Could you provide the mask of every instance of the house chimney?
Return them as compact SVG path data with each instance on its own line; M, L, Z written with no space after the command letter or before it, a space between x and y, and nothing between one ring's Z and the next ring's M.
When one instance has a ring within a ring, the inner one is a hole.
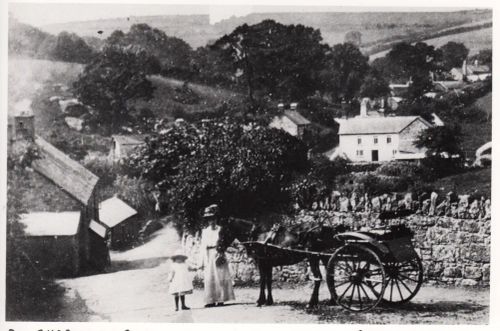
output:
M464 77L464 79L467 75L467 62L466 58L463 62L462 69L462 73Z
M342 113L342 117L346 119L347 118L348 108L348 103L344 100L346 99L342 99L341 104Z
M294 102L295 103L290 103L290 110L297 110L298 103Z
M283 103L279 103L278 105L278 109L279 111L283 111L284 109L284 104Z
M368 117L368 104L370 100L369 98L363 98L360 104L360 117L364 118L367 117Z
M477 67L479 64L478 59L475 59L474 63L474 67L475 65Z
M15 105L15 113L14 117L13 126L11 130L13 140L26 140L33 141L35 137L35 132L34 115L31 108L31 101L26 99L19 102Z

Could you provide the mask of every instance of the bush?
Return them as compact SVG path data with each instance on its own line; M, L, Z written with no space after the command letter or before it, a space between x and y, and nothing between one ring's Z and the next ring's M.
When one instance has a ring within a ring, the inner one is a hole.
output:
M142 215L147 216L151 216L155 215L155 205L156 203L151 192L154 188L152 184L145 180L140 178L131 178L127 176L118 175L114 183L114 190L122 200L129 204Z
M94 174L100 178L100 184L104 186L112 185L116 178L117 174L120 170L120 166L115 164L106 156L94 156L92 157L86 157L83 161L83 165Z

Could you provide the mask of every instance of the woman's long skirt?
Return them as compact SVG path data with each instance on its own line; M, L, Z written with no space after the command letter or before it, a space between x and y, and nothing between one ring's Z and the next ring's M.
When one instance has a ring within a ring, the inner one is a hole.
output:
M227 262L219 266L216 265L216 259L217 251L214 249L207 249L207 259L204 272L204 281L205 303L210 304L235 300L235 297L229 268Z

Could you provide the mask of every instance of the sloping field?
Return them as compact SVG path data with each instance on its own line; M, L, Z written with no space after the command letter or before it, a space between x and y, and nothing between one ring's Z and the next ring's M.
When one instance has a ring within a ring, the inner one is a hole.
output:
M463 43L470 51L470 55L477 54L480 50L488 48L492 49L492 28L487 28L479 30L471 31L463 33L440 37L427 40L423 41L436 47L440 47L450 41L459 42Z
M214 87L192 83L188 83L188 87L195 99L186 101L186 96L182 91L184 82L176 79L163 77L158 75L152 75L149 78L155 88L153 99L146 101L140 100L135 103L136 107L140 108L142 107L149 108L156 116L164 118L174 119L180 116L182 112L189 113L210 112L225 103L238 104L244 101L244 95L227 89Z
M445 36L423 40L427 44L435 46L436 48L442 46L448 42L452 41L462 43L470 50L469 55L473 55L479 52L480 50L488 48L492 49L492 27L471 31ZM389 49L387 50L370 55L370 62L378 58L383 57L391 50Z

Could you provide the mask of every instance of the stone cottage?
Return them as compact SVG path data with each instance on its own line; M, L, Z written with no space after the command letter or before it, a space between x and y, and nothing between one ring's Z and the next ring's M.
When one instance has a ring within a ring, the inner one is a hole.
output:
M25 233L25 241L30 244L30 251L44 250L53 267L41 266L49 260L37 261L43 270L52 276L61 276L59 271L64 269L64 275L75 275L84 270L91 270L102 271L109 263L109 252L106 241L107 237L106 228L100 223L98 206L99 192L98 186L99 178L41 137L35 134L34 116L30 109L26 109L9 118L9 153L28 144L36 148L38 156L31 164L32 171L24 178L20 179L20 189L23 193L21 202L27 212L23 217L29 229L34 227L38 230ZM53 265L55 257L59 256L60 251L74 252L58 263L72 267L63 269L61 265ZM77 227L75 223L76 214L79 214ZM71 230L65 231L66 227Z
M311 124L311 122L300 114L297 110L297 103L290 104L290 109L285 110L283 104L279 104L278 107L280 114L274 117L268 127L280 129L285 131L291 135L300 138L304 137L304 134Z

